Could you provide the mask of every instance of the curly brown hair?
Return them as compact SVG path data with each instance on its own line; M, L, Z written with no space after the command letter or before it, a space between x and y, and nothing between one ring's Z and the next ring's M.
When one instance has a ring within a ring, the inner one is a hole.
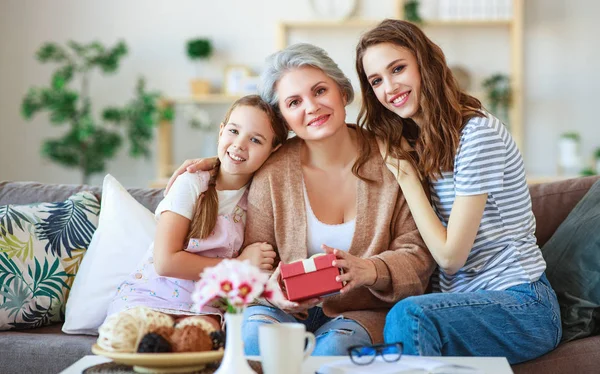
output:
M444 54L440 47L431 41L418 26L406 21L387 19L362 36L356 48L356 68L359 78L363 99L357 123L388 143L388 154L411 162L422 178L437 179L443 171L453 171L455 155L459 145L460 132L469 119L483 115L481 101L461 91L446 62ZM379 102L367 78L362 61L368 48L381 43L391 43L409 50L415 57L419 68L421 79L421 92L419 106L423 120L420 128L411 118L402 118L386 108ZM403 135L413 147L414 152L404 151L400 147Z

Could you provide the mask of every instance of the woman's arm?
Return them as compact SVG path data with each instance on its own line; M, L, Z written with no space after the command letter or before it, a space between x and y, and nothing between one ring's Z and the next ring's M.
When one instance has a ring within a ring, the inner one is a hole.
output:
M453 274L463 267L474 244L484 211L488 195L487 193L482 193L465 196L456 196L452 208L447 227L444 226L431 206L417 172L409 162L388 156L384 161L388 168L396 178L405 196L420 233L436 262L445 273ZM484 152L489 145L477 144L482 139L475 135L470 135L475 141L467 145L481 158L485 158ZM388 146L383 142L378 140L378 145L383 158ZM401 146L405 149L409 148L407 141L403 137ZM492 137L501 147L503 143L498 139ZM501 168L500 164L495 167Z
M214 170L219 159L215 156L215 157L206 158L190 159L185 161L179 168L174 171L167 184L164 193L165 197L166 195L177 178L177 177L186 172L186 171L192 173L200 171L209 171Z
M436 262L445 273L453 274L463 267L473 246L483 214L488 194L481 194L469 196L457 196L453 204L447 228L443 225L434 211L427 197L420 181L414 174L402 174L398 176L398 181L403 191L419 231Z
M192 280L198 280L205 267L209 267L217 265L222 259L218 258L211 258L188 252L183 250L185 246L184 242L189 230L190 224L190 220L176 213L170 211L166 211L161 214L158 222L154 246L154 264L157 274L161 276Z

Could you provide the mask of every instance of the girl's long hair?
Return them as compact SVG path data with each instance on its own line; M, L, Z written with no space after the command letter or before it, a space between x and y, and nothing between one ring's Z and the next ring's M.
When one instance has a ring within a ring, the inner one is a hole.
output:
M216 169L209 182L209 186L207 190L199 196L190 225L189 233L185 241L186 245L192 237L202 239L209 237L214 229L217 221L219 203L216 188L216 177L219 171L220 163L217 161ZM284 144L287 141L288 131L284 124L276 114L271 106L264 101L257 95L248 95L237 100L230 108L226 114L223 123L228 123L232 112L236 108L240 106L247 106L256 108L264 112L268 117L275 136L271 145L273 148L280 144Z
M411 162L422 178L437 179L443 171L453 171L454 160L459 144L461 130L470 118L483 116L481 101L461 91L447 64L441 48L430 40L418 26L406 21L386 19L373 29L365 33L361 38L356 48L356 68L359 78L363 99L357 123L388 143L388 154ZM416 58L421 78L421 91L419 109L423 121L420 129L411 118L402 118L386 108L379 102L367 78L362 60L368 48L382 43L389 43L408 49ZM407 152L400 147L403 135L413 147L414 152Z

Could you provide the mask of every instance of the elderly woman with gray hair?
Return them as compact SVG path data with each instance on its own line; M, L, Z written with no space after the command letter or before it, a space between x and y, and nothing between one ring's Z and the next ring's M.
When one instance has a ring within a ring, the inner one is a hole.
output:
M287 263L321 253L333 253L337 257L333 264L344 271L338 279L346 284L337 295L298 302L285 300L273 305L258 305L247 308L243 330L246 354L258 355L258 328L261 324L299 322L316 335L317 343L313 355L345 355L349 346L383 342L383 328L388 310L398 301L406 297L424 293L435 264L419 234L406 202L396 180L385 168L374 137L361 128L346 123L346 106L353 101L354 91L349 80L323 49L309 44L295 44L268 57L261 78L260 95L271 104L296 137L271 156L254 177L249 191L245 243L266 242L276 248L281 262ZM187 170L196 171L206 167L198 160L189 160L173 176ZM279 265L272 276L279 277Z

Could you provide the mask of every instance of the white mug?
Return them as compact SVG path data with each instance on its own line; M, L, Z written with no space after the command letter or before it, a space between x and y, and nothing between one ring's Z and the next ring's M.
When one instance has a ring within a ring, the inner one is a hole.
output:
M306 331L305 326L300 323L275 323L273 324L264 324L259 326L259 346L262 366L264 374L300 374L302 363L314 350L316 342L315 336L311 333Z

